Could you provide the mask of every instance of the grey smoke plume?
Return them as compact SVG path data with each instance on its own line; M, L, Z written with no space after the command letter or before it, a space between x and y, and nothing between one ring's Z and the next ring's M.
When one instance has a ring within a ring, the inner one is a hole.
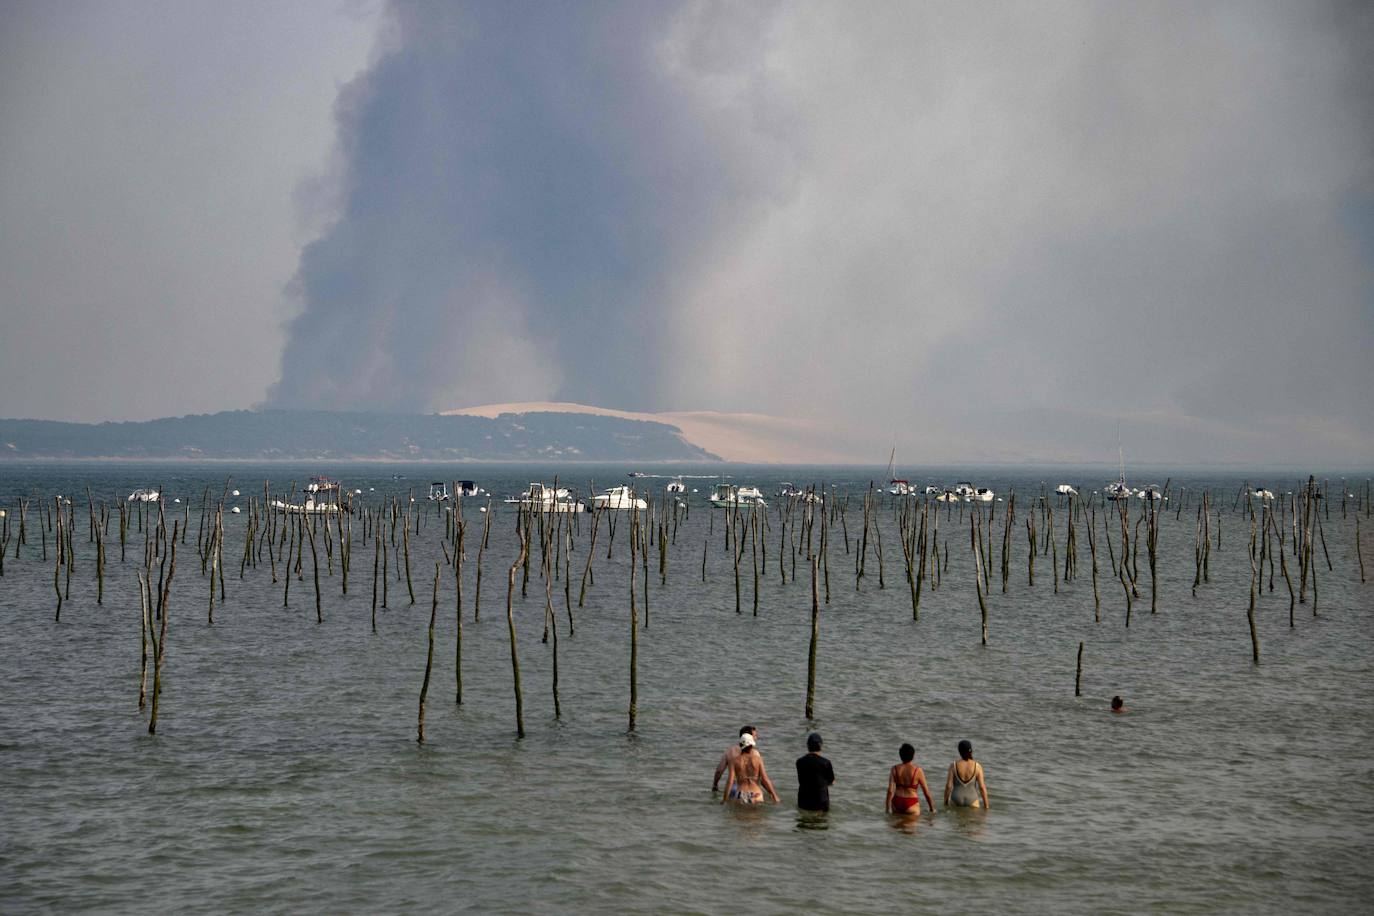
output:
M437 409L491 401L559 398L639 410L655 406L663 350L660 337L676 268L755 201L776 194L788 154L759 143L768 128L751 124L754 89L735 87L718 104L704 104L674 71L684 67L709 78L715 53L729 63L749 56L768 8L734 10L725 23L703 16L693 25L679 4L481 3L394 4L381 56L339 97L342 214L334 227L304 251L297 280L304 309L291 325L281 378L270 397L275 403L345 408Z
M1248 2L1196 4L653 3L395 4L374 65L340 95L339 221L303 254L297 279L303 308L291 327L274 403L297 406L434 409L486 402L551 398L626 408L749 410L820 419L859 453L881 456L895 437L906 454L998 458L1114 457L1118 422L1134 455L1169 460L1357 460L1374 452L1374 272L1374 196L1371 185L1371 15L1368 6Z

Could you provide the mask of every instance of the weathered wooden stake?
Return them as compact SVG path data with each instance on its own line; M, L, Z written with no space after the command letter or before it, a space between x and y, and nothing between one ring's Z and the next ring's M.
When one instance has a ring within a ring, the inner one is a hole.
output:
M523 536L520 540L520 553L508 571L507 615L513 682L516 706L517 738L525 737L523 718L523 699L517 649L516 633L513 615L513 597L517 572L524 562L528 552L528 542Z
M423 744L425 740L425 717L426 699L431 675L434 651L435 626L437 617L438 597L438 590L440 575L440 564L436 562L435 569L431 616L428 628L428 637L427 660L419 700L417 731L417 742ZM313 535L312 537L312 552L313 550Z
M818 566L818 559L814 556L811 563L811 588L812 592L811 629L808 656L807 683L805 706L805 715L808 720L814 718L814 703L819 627Z

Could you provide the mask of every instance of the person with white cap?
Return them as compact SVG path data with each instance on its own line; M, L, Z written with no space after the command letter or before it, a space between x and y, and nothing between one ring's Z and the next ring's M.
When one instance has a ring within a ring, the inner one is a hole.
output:
M712 788L713 793L717 791L721 777L725 775L729 768L730 764L740 753L740 745L737 739L724 751L718 763L714 773ZM740 738L747 733L753 735L757 743L757 728L752 725L743 725L739 731Z
M779 798L767 773L761 756L757 750L754 735L746 732L739 739L739 753L730 763L722 803L730 801L743 805L754 805L763 803L765 789L775 804Z

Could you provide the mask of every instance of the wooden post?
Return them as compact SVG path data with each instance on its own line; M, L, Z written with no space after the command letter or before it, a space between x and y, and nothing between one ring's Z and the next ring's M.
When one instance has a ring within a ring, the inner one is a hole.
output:
M636 565L635 560L636 540L635 531L632 527L630 542L632 547L629 566L630 580L630 663L629 680L630 696L628 714L628 729L634 732L637 716L637 659L638 637L638 617L635 596ZM632 525L637 524L637 512L632 512Z
M176 541L173 537L170 549L170 566L166 577L162 584L160 602L161 616L160 633L156 642L154 662L154 683L148 734L155 734L159 710L159 701L161 690L161 672L165 657L168 622L170 615L170 589L176 566Z
M1081 680L1084 643L1081 639L1078 645L1075 681L1075 697L1081 696Z
M411 572L409 546L409 523L402 526L403 538L404 566L405 566L406 581L411 605L415 605L415 599L411 577ZM313 538L312 540L312 551L313 549ZM409 507L407 511L409 513Z
M317 612L317 623L323 623L319 573L319 569L314 532L314 526L308 516L304 521L311 549L314 581L315 601Z
M435 569L431 616L428 628L428 637L427 660L419 700L417 731L417 742L423 744L425 740L425 717L426 699L431 675L434 651L434 641L438 602L438 588L440 576L440 564L436 562ZM313 534L312 536L312 553L313 551Z
M456 635L455 640L455 701L457 705L462 705L462 641L463 637L462 592L462 564L464 551L465 525L460 516L458 510L454 512L454 558ZM459 497L459 507L461 507L461 497Z
M1258 574L1256 564L1256 532L1255 521L1252 514L1251 521L1251 540L1249 554L1251 571L1250 588L1250 597L1247 615L1252 645L1252 657L1255 664L1259 664L1260 650L1255 619L1256 583Z
M524 562L528 551L528 544L525 537L520 538L520 553L508 571L508 591L506 605L514 691L516 706L517 738L525 737L523 718L523 702L515 625L513 617L513 596L515 585L516 574Z
M147 667L148 655L148 638L151 625L149 602L146 595L142 572L137 574L139 591L141 619L140 641L141 645L140 676L138 698L138 706L140 710L145 709L146 699Z
M811 586L812 596L810 641L808 655L808 665L805 715L808 720L814 718L814 703L819 627L818 566L818 558L813 557L811 564Z
M1091 563L1091 574L1094 602L1094 623L1100 623L1100 598L1098 586L1098 568L1094 528L1095 524L1095 506L1090 510L1090 517L1086 526L1089 540Z
M483 554L489 540L490 523L492 512L491 500L488 500L487 510L484 514L484 523L482 537L479 545L475 577L474 606L474 623L480 622L480 606L482 575L482 566Z
M602 512L593 512L593 520L589 540L587 557L581 582L578 605L579 608L584 606L585 596L588 583L592 578L592 563L595 552L595 544Z
M1365 569L1362 556L1360 537L1360 526L1358 510L1356 514L1355 540L1355 544L1360 573L1360 579L1361 583L1365 583L1366 579L1365 574Z
M983 590L983 579L981 549L981 539L975 541L974 549L975 569L975 585L981 616L981 644L986 645L988 641L988 614L986 602ZM974 531L972 514L970 516L970 530Z
M753 583L752 612L754 617L758 617L759 601L759 571L758 542L758 517L754 508L750 514L751 554L753 569Z

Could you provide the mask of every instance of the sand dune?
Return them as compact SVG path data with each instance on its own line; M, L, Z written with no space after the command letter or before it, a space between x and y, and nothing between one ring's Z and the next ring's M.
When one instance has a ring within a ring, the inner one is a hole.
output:
M494 418L498 415L543 412L585 413L669 424L678 428L686 440L722 457L726 461L746 463L844 463L854 461L854 457L831 448L825 441L825 432L811 421L749 413L732 413L698 411L651 413L623 411L565 402L521 402L485 405L442 411L451 415L470 415Z

